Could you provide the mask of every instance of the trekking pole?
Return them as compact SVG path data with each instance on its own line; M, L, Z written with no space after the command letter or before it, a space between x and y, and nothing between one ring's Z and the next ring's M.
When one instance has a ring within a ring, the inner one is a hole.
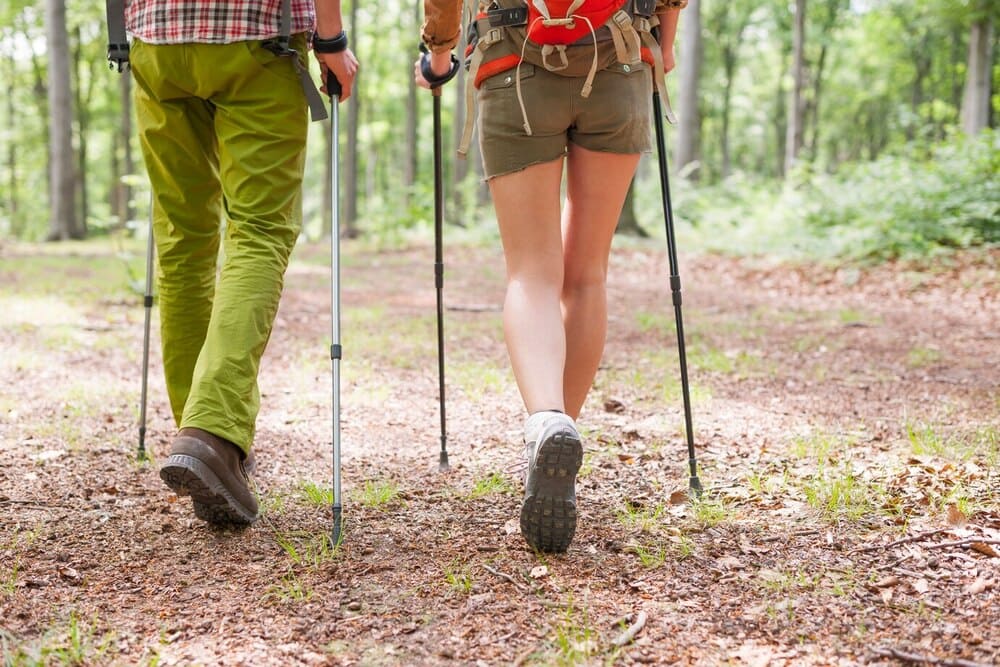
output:
M693 430L681 304L681 284L678 267L674 226L668 176L668 170L663 123L662 105L659 93L654 86L653 103L661 191L667 243L670 280L676 327L686 434L690 474L689 487L699 498L703 490L698 477L693 435Z
M434 162L435 248L435 262L434 266L437 310L437 331L439 394L440 438L439 471L449 470L448 455L446 445L447 438L446 431L444 351L443 314L443 292L444 276L443 253L443 183L441 110L440 106L441 86L457 74L459 63L452 55L452 65L448 74L442 77L435 76L430 68L427 45L421 44L420 49L422 53L421 66L424 77L431 85L431 91L433 99L433 140Z
M149 356L151 319L151 312L154 301L152 290L154 254L153 215L153 198L150 194L149 215L150 219L148 233L146 260L146 271L144 301L144 332L142 362L141 395L139 434L138 450L137 454L138 460L143 461L147 459L145 444Z
M330 352L332 364L332 427L333 503L332 510L333 524L331 538L333 546L337 546L342 538L341 458L340 423L340 362L342 355L340 336L340 305L339 190L339 100L342 90L340 82L332 72L327 72L326 86L331 102L331 134L330 173L331 183L329 199L326 203L331 213L331 348Z

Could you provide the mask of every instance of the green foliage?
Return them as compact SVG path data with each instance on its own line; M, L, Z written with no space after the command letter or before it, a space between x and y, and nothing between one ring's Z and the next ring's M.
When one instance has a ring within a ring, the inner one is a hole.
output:
M962 248L1000 241L1000 163L1000 133L985 131L974 138L960 137L925 151L921 146L910 146L898 154L881 157L873 162L854 166L837 174L815 176L809 185L808 207L803 216L804 223L822 233L837 255L858 259L878 259L927 256L946 248Z

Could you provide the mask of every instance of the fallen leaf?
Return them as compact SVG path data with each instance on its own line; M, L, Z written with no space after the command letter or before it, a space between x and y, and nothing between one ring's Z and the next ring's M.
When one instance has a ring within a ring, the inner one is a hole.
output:
M723 569L743 569L743 564L739 559L733 556L728 555L720 557L716 560L716 564Z
M970 546L971 549L992 558L1000 557L1000 554L988 544L983 542L973 542Z
M875 588L885 588L894 586L900 583L900 579L894 575L889 575L885 577L872 584Z
M959 510L956 504L952 503L947 506L947 521L949 525L957 527L965 526L968 520L964 513Z
M893 590L890 588L885 588L880 591L880 596L884 604L888 604L890 602L893 595Z
M923 578L919 578L911 582L912 588L917 592L921 594L928 592L929 588L929 584L927 580Z
M963 589L965 593L976 595L981 593L987 590L993 586L993 581L985 579L981 576L975 580Z
M669 504L674 505L681 505L687 503L689 499L689 496L687 490L676 490L671 493L668 500Z
M548 567L544 565L540 565L531 569L530 574L531 578L538 579L547 576L548 572Z

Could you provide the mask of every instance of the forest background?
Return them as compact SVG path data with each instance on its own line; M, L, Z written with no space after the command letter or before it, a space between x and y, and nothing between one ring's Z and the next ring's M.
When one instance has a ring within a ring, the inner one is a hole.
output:
M669 89L681 122L668 131L678 221L705 249L861 259L921 256L945 248L975 246L1000 241L997 119L1000 106L1000 68L996 65L998 0L732 0L692 0L684 12L677 48L678 69L669 76ZM104 5L73 0L9 1L0 10L0 66L7 91L0 108L0 237L29 241L75 239L105 235L143 235L148 224L148 186L135 143L130 78L107 71ZM356 95L345 104L341 134L342 175L341 202L343 233L391 245L426 236L433 216L431 99L415 89L410 72L417 50L422 4L393 1L344 4L348 29L362 66ZM468 160L445 159L449 198L446 219L452 234L496 237L475 148ZM329 235L330 216L322 204L328 177L329 124L312 123L305 201L307 239ZM622 233L661 235L655 159L645 159L622 218ZM452 155L464 122L464 81L461 75L443 96L446 156Z

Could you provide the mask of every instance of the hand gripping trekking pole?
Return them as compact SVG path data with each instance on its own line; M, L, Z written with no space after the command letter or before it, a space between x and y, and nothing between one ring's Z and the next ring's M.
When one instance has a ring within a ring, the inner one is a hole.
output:
M677 335L681 382L690 473L689 487L697 497L702 494L702 487L698 477L693 435L693 429L687 368L682 313L681 283L678 270L677 253L668 176L668 170L664 132L662 106L659 93L654 89L653 98L653 107L662 200L667 242L671 292L674 309Z
M340 337L340 305L339 190L339 99L342 92L341 84L332 72L327 72L326 87L331 103L331 131L330 172L331 177L330 198L326 203L331 213L331 346L330 352L332 364L332 410L333 522L331 538L333 546L337 546L342 539L341 457L340 420L340 363L342 352Z
M150 222L148 232L146 260L146 273L144 299L144 332L142 362L141 395L139 435L137 458L141 461L146 460L147 456L145 445L147 399L149 358L151 313L154 301L152 292L154 253L153 215L153 200L151 195L149 208Z
M441 110L440 106L441 86L457 74L459 62L452 55L452 66L447 74L442 77L435 76L430 67L429 54L425 45L421 43L421 69L425 79L430 83L433 100L434 183L435 227L435 262L434 267L436 292L439 392L440 438L441 446L439 458L439 470L443 471L449 468L448 455L446 447L445 378L444 361L443 301L444 266L443 261L443 183Z

